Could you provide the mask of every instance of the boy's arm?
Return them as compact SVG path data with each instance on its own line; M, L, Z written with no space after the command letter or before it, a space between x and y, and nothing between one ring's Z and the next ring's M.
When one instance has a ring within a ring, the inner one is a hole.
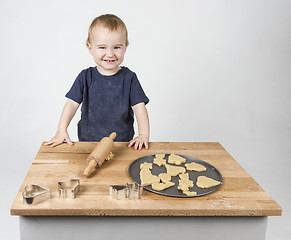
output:
M143 146L147 149L150 147L148 146L149 140L149 133L150 131L148 113L144 102L140 103L139 103L133 106L133 109L136 116L138 127L138 133L139 133L137 137L130 141L128 147L130 147L134 146L134 149L137 150L141 150Z
M43 145L51 145L51 147L54 147L61 144L66 141L69 145L73 145L73 143L71 141L67 132L67 127L68 127L78 108L80 104L70 99L68 99L63 109L59 123L57 132L53 138L48 142Z

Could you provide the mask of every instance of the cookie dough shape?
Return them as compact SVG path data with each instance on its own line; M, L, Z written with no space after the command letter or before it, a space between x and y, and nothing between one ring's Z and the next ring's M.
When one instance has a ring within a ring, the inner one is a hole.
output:
M161 166L166 164L166 159L160 158L154 158L153 163L159 166Z
M158 176L164 184L165 183L172 181L171 180L171 175L170 175L166 173L160 173Z
M161 173L158 175L159 179L163 182L156 182L152 184L152 189L159 191L165 190L166 189L175 185L175 183L173 182L171 182L171 175L170 175L166 173Z
M151 171L152 167L152 163L145 162L141 164L140 165L140 175L141 185L144 186L151 185L151 184L156 182L160 182L160 178L157 176L152 174Z
M160 178L157 176L152 174L150 170L148 169L142 169L140 172L141 185L144 186L150 185L156 182L160 182Z
M155 154L155 158L162 159L164 159L165 158L165 154Z
M176 176L182 173L185 173L186 171L187 170L183 167L173 166L166 164L165 166L167 170L167 174L171 175L172 176Z
M186 169L190 171L195 171L199 172L206 171L206 167L200 164L193 162L192 163L186 164L185 165Z
M152 169L152 163L145 162L141 164L140 165L140 169Z
M179 190L183 191L183 193L187 191L189 191L189 187L186 185L187 186L183 185L180 185L176 188Z
M180 181L181 180L189 180L189 173L181 173L183 174L179 174Z
M197 192L193 191L191 191L187 190L189 191L184 191L182 192L188 196L193 196L197 195Z
M180 179L179 182L179 186L184 186L188 188L191 187L195 186L194 185L193 180L192 182L189 178L189 174L187 173L183 174L181 174L179 175Z
M200 176L197 178L197 182L196 185L200 188L208 188L212 187L217 186L220 184L221 184L221 182L204 176Z
M159 191L165 190L166 189L175 185L175 184L174 182L170 182L170 181L166 183L163 182L163 183L158 182L154 183L150 186L152 186L152 189Z
M181 165L181 164L186 162L186 159L182 157L175 154L170 154L170 156L168 158L168 163L174 164L177 165Z
M193 196L197 195L197 192L192 191L194 192L189 191L189 187L193 187L194 185L193 180L192 182L189 178L189 174L188 173L184 173L179 175L180 180L179 181L179 185L177 189L182 191L185 195L189 196Z

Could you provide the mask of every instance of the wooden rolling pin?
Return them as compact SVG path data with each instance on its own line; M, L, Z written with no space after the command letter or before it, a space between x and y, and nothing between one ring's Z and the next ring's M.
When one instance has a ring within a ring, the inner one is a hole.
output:
M87 159L88 165L83 174L85 177L89 177L94 170L95 168L100 167L103 163L105 159L112 150L114 146L114 144L113 140L114 140L116 136L116 132L112 132L109 137L105 137L101 139L101 140L94 149L88 157Z

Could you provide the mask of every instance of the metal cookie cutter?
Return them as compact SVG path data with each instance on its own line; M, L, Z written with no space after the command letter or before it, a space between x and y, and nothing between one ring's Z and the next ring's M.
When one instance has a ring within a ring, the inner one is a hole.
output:
M78 193L79 191L80 184L80 180L78 179L69 179L64 181L58 182L59 198L67 198L74 199Z
M110 185L109 192L110 192L110 196L113 198L118 199L122 199L127 197L127 186L125 185Z
M29 185L24 188L24 192L22 194L23 198L23 202L24 204L33 205L37 204L41 202L45 201L50 198L50 190L48 189L35 184L30 184L32 185Z
M141 186L136 183L127 183L127 185L110 185L109 192L110 192L110 196L115 199L121 199L125 198L134 199L139 199L142 194L142 190L143 190L142 186Z
M127 197L130 199L139 199L142 194L143 189L144 188L135 182L133 183L127 183L127 188L128 192L127 193Z

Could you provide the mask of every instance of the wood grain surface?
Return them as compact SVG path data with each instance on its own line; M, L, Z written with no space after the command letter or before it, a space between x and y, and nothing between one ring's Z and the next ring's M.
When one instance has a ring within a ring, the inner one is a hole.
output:
M115 155L111 161L105 163L88 178L83 177L83 172L87 165L87 158L98 142L75 142L74 146L63 144L54 148L42 144L36 157L11 207L11 215L34 216L50 215L59 216L67 216L71 215L82 216L98 216L102 215L111 216L278 216L282 214L282 209L238 163L231 156L219 143L163 142L151 142L149 150L137 151L127 147L128 143L116 142L113 151ZM131 162L140 157L157 153L173 153L191 156L205 161L217 168L223 176L223 184L218 190L208 195L194 198L176 198L159 195L144 190L141 199L123 199L119 200L113 199L109 196L109 184L125 184L132 181L128 172L128 168ZM28 184L37 184L51 190L51 199L35 205L23 205L22 193ZM58 197L58 189L57 182L73 178L80 178L80 191L76 199L62 199Z

